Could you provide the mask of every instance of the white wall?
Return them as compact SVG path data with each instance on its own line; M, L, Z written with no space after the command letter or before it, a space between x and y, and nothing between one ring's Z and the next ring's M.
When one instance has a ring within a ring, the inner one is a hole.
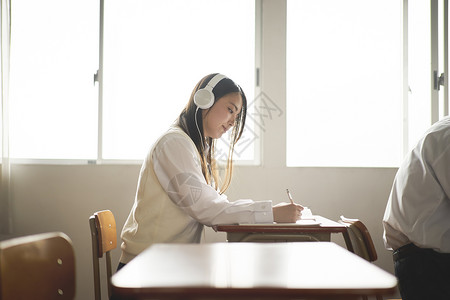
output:
M14 235L22 235L52 231L63 231L71 237L75 247L77 276L77 300L93 299L92 251L88 218L96 210L111 209L115 215L119 232L132 206L140 166L85 165L81 166L34 165L12 165L12 191ZM313 212L334 220L338 219L341 214L353 218L360 218L367 226L372 235L379 257L376 264L392 273L392 256L383 247L381 238L382 232L381 219L396 169L337 168L297 168L275 167L238 167L235 171L232 186L227 194L230 199L249 198L257 200L272 199L276 202L286 201L285 189L289 187L297 201L311 207ZM225 235L208 229L205 235L205 242L225 242ZM341 235L333 235L333 241L343 245L343 241ZM120 250L116 249L112 255L115 268Z

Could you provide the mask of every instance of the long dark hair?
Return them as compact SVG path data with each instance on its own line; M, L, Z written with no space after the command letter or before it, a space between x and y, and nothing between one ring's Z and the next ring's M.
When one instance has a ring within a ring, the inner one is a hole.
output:
M214 181L216 191L219 187L219 173L217 163L215 159L215 146L216 140L209 137L205 138L203 130L203 126L202 109L198 109L194 101L194 94L200 89L204 88L217 73L213 73L206 76L199 81L192 92L191 96L186 106L182 111L178 118L178 124L190 137L196 146L201 158L202 172L208 184ZM233 162L232 159L235 145L242 135L245 124L247 108L247 100L242 88L229 78L225 78L218 82L212 91L215 98L215 102L224 96L231 93L239 93L242 98L242 109L237 117L230 136L230 145L227 160L224 179L218 191L222 194L228 188L231 182ZM204 140L210 146L205 148ZM208 164L211 168L211 172L208 171Z

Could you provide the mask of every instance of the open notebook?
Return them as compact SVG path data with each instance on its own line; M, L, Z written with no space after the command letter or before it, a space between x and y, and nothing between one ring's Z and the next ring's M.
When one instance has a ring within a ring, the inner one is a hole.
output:
M303 226L320 226L321 222L317 220L315 216L314 216L309 208L305 207L304 207L301 218L295 223L278 223L274 222L273 225L284 226L291 226L289 225L296 226L300 225ZM269 224L241 224L239 225L258 226L266 226Z

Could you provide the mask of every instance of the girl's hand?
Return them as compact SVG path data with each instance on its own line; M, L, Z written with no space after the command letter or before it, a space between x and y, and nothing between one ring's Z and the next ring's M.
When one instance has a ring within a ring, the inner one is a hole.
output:
M301 216L301 211L303 210L303 206L302 206L298 204L284 203L284 202L276 205L272 207L274 221L280 223L295 223Z

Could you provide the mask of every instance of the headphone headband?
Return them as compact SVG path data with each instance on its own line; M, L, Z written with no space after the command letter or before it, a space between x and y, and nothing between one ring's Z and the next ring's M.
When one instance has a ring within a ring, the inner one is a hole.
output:
M206 89L212 90L222 79L226 78L226 76L221 74L216 74L208 83L205 88Z

